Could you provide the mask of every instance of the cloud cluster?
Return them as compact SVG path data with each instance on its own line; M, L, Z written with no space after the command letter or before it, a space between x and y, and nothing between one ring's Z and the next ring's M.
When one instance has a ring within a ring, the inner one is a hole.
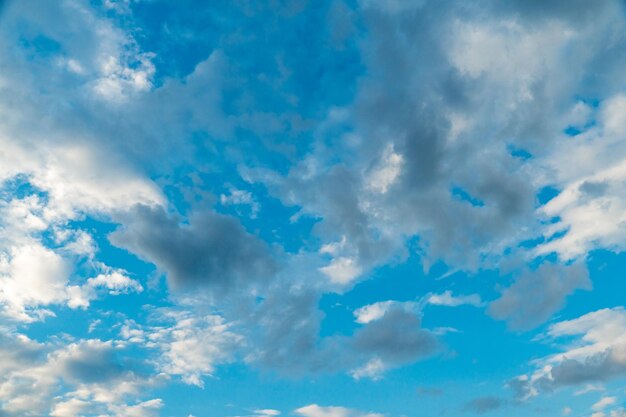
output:
M546 357L539 361L540 368L530 375L523 375L509 382L509 384L521 398L528 398L537 395L543 391L552 391L563 387L608 381L612 379L626 374L626 313L622 307L618 307L611 309L604 309L589 313L575 319L559 322L550 326L546 334L549 339L570 338L569 343L565 345L562 352Z
M315 404L311 404L297 409L295 412L298 415L305 417L383 417L383 415L378 413L367 413L354 410L343 407L331 406L326 407Z
M37 416L47 414L57 417L67 417L79 415L107 415L113 417L131 416L144 417L153 417L162 404L160 399L140 401L143 390L156 382L141 375L139 363L135 364L123 359L123 348L110 341L95 339L78 340L65 345L40 344L20 334L5 334L0 342L3 360L0 365L2 372L0 379L0 409L5 416Z
M499 298L490 303L488 311L491 316L497 319L508 321L510 328L518 330L528 330L544 322L563 306L566 297L578 289L591 290L591 284L586 267L579 264L566 266L544 263L535 271L525 270L511 286L503 290Z
M184 383L204 387L203 377L212 376L217 365L229 362L233 359L233 352L239 349L240 345L244 342L243 337L234 332L222 317L215 315L197 316L184 311L172 311L166 310L157 313L158 325L143 326L133 322L126 322L121 329L121 337L131 343L156 352L153 359L155 367L162 373L174 376L180 376Z
M97 240L75 223L89 215L117 225L108 240L154 266L166 277L167 288L160 296L194 311L165 315L161 324L128 322L122 330L123 343L83 340L64 346L40 344L20 335L6 336L0 344L3 351L0 399L5 414L46 413L60 417L96 410L104 415L156 415L163 401L135 395L145 382L115 356L128 343L155 351L154 369L198 386L222 364L242 356L248 364L296 373L348 371L354 378L378 378L387 370L437 354L441 346L433 332L422 327L421 305L484 307L483 294L458 295L446 290L416 302L379 301L355 310L355 330L349 335L321 337L320 299L325 292L346 293L379 266L418 255L426 269L436 261L463 271L497 270L513 257L537 266L514 271L515 280L486 310L514 330L530 330L549 319L575 290L591 288L584 257L594 249L624 250L625 109L626 17L618 0L488 1L475 6L463 1L337 1L327 14L314 12L315 23L329 23L329 30L311 31L306 48L298 48L307 2L268 5L234 2L231 10L262 35L250 37L225 23L214 33L197 23L214 11L182 6L178 11L192 23L184 35L144 28L131 3L95 5L81 0L54 2L12 1L4 7L0 32L0 185L0 310L3 317L27 323L47 318L57 306L87 309L97 297L145 291L141 281L98 260ZM549 327L548 338L579 337L581 344L543 360L543 368L509 383L524 397L570 385L624 375L623 310L603 310ZM295 411L305 417L379 416L342 408L311 405ZM169 55L187 41L204 52L183 63ZM469 404L466 409L481 412L501 406L497 399L486 397ZM268 215L250 189L258 190L280 209ZM54 387L61 380L76 390L59 394ZM548 187L558 194L548 202L539 196ZM219 213L232 208L243 219ZM297 237L288 243L281 228Z
M171 287L176 290L193 289L200 287L215 287L223 289L233 286L243 287L248 282L253 282L273 275L275 268L269 249L263 242L247 232L235 218L209 212L201 212L190 215L187 224L180 224L178 220L167 215L163 208L159 207L138 206L126 222L126 227L113 233L110 237L111 242L118 246L122 247L155 264L165 272Z

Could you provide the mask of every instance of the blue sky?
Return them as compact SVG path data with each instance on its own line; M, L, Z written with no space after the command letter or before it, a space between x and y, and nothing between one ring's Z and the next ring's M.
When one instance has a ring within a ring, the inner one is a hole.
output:
M305 417L522 416L626 417L626 321L624 276L626 241L626 12L622 0L547 0L265 0L200 1L131 0L7 0L0 5L0 416L103 417Z

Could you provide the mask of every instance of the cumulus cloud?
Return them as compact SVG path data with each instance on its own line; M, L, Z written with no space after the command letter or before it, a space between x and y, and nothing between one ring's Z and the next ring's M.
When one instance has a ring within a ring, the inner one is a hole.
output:
M39 344L18 333L5 335L0 343L1 355L11 363L0 363L3 373L0 379L0 409L5 416L35 416L47 414L57 417L64 417L83 412L104 414L108 412L115 416L131 415L144 416L144 414L126 414L117 411L124 409L128 401L132 401L140 396L140 390L150 386L153 382L139 375L129 361L124 359L124 350L111 341L104 341L97 339L82 340L66 344Z
M568 266L563 266L556 264L543 264L534 271L530 270L524 271L520 277L509 287L503 290L500 298L490 303L488 311L491 316L497 319L508 321L510 328L518 330L527 330L544 322L563 306L566 297L578 289L591 289L591 284L586 267L580 264L575 264Z
M440 294L434 294L430 295L427 299L427 303L429 304L441 306L455 307L463 305L468 305L476 307L480 307L484 305L483 301L481 299L480 295L476 294L462 295L455 296L449 289Z
M127 323L122 327L121 336L130 342L149 349L156 350L157 354L154 359L157 369L166 374L180 376L184 383L204 387L203 378L214 374L217 365L229 362L233 359L232 355L243 342L243 338L232 330L222 317L215 315L198 316L184 311L166 311L157 314L162 325L148 326L141 326L131 322Z
M531 262L556 252L559 262L513 273L517 280L489 305L489 314L514 329L527 330L549 319L576 289L591 287L583 263L588 252L597 248L623 250L624 110L625 19L620 1L561 0L489 2L473 7L462 1L358 1L359 10L337 6L333 42L316 32L304 66L290 41L271 49L271 41L291 36L292 18L306 8L305 2L272 6L234 3L247 16L270 10L280 20L249 41L219 25L219 38L192 27L179 37L168 24L165 37L142 43L151 34L132 13L133 3L103 2L104 12L91 1L72 0L42 4L17 0L4 6L0 42L0 90L4 99L0 105L0 180L3 186L0 204L0 301L3 313L14 319L33 321L52 314L54 305L87 308L96 297L142 291L144 286L129 273L98 264L97 240L71 223L91 215L119 226L110 241L158 267L173 290L187 293L174 303L222 290L209 307L225 313L179 315L167 326L137 324L126 329L125 343L139 343L161 354L156 369L197 385L231 357L244 339L229 324L236 322L251 341L244 356L249 363L300 371L348 371L356 378L377 378L387 369L428 357L439 349L433 333L423 328L418 305L391 301L376 302L355 311L356 331L344 337L321 337L320 298L327 292L345 293L381 265L419 255L425 268L439 260L457 270L495 269L514 252ZM61 394L53 409L35 402L32 413L79 414L95 401L106 415L156 415L163 402L136 397L122 405L103 405L108 386L79 372L92 366L123 388L116 364L116 343L82 341L53 351L19 338L11 347L44 351L50 360L32 359L47 372L56 366L51 379L37 372L7 375L1 392L16 394L2 403L7 413L21 413L29 400L17 391L37 379L44 392L60 380L89 387L89 393ZM518 380L520 386L538 390L621 375L620 337L606 338L587 328L562 335L582 337L587 353L571 348L567 357L545 359L549 369ZM288 243L270 220L262 233L208 207L212 204L252 220L262 213L255 194L224 184L224 174L257 184L285 206L297 209L287 229L298 236ZM314 259L287 278L279 273L275 253L259 236L270 237L289 249L282 260ZM483 305L479 294L459 295L443 289L424 302L441 306ZM167 54L186 41L206 53L183 64ZM298 410L301 415L369 415L345 409L312 405ZM545 204L537 200L538 190L551 185L559 195ZM262 52L237 58L229 55L233 44ZM364 37L353 42L359 50L346 52L351 31ZM311 234L299 231L306 216L314 223ZM519 246L530 238L539 238L538 244ZM155 53L143 49L147 44L162 49ZM74 275L77 265L90 271ZM549 337L561 337L554 325Z
M211 287L223 289L235 286L239 286L269 277L276 269L268 247L259 239L247 232L236 219L211 212L199 212L191 215L188 224L180 224L176 218L170 216L161 208L152 208L145 206L138 206L125 227L110 235L110 239L115 245L128 249L146 260L154 263L167 274L168 281L174 289L182 290L201 287Z
M357 323L365 324L382 318L390 309L401 309L408 312L415 311L415 312L419 311L419 304L415 302L401 302L391 300L387 301L383 301L361 307L353 312Z
M373 355L387 364L396 365L413 362L421 358L429 356L437 352L439 345L432 333L421 328L421 320L419 315L402 307L390 307L382 317L367 323L364 327L356 331L353 338L354 349L358 352Z
M483 265L493 266L512 247L529 238L548 234L556 226L544 223L536 211L536 191L549 184L561 189L567 181L564 174L552 175L562 167L557 156L567 155L568 137L562 132L571 124L586 125L587 110L570 92L583 89L584 69L595 65L592 45L602 44L612 33L608 26L624 24L613 19L618 5L607 0L593 10L580 6L595 19L573 18L555 1L553 20L547 21L517 2L505 6L486 5L481 13L453 2L444 7L432 1L419 4L420 13L398 13L403 2L363 2L363 17L369 31L364 46L367 75L359 85L356 101L342 112L332 108L318 130L310 152L284 175L266 170L241 169L249 181L263 183L287 205L298 206L301 215L322 219L313 231L322 239L322 247L344 240L323 270L333 282L349 287L374 267L404 254L406 241L417 235L425 265L440 258L460 269L474 270ZM530 257L553 251L556 239L540 246ZM565 71L573 60L583 65L575 75ZM607 22L607 30L598 31L594 20ZM333 137L339 129L350 129L350 134ZM411 53L415 45L421 45L421 54ZM522 158L514 150L522 150L530 156ZM569 227L565 221L559 230Z
M305 417L383 417L382 414L367 412L361 412L343 407L333 406L320 406L316 404L311 404L294 410L295 414Z
M322 373L346 371L355 379L380 379L387 370L428 358L439 351L440 346L434 333L422 327L421 318L417 303L388 301L362 307L354 312L355 321L361 325L350 335L320 337L322 315L318 308L319 294L313 290L302 291L294 288L289 291L282 290L273 293L252 311L253 319L250 327L258 329L250 334L251 340L257 340L257 346L248 357L249 361L290 374L300 375L307 372Z
M622 375L626 374L626 341L624 337L626 333L626 313L622 307L610 309L604 309L589 313L575 319L559 322L550 326L545 335L551 339L570 338L570 342L565 345L563 352L546 357L537 362L541 366L530 375L523 375L508 383L517 393L521 398L527 398L537 395L543 391L552 391L563 387L605 382Z
M67 297L65 289L70 272L70 266L63 258L53 251L37 243L13 248L10 254L2 259L0 281L1 286L0 299L6 307L6 313L21 320L30 321L35 317L41 317L51 313L39 308L55 303L62 303Z
M563 188L560 194L541 208L540 213L549 218L559 218L556 222L547 227L544 233L546 237L551 239L537 248L539 254L555 252L565 260L579 258L594 249L599 247L614 250L622 250L624 241L623 194L623 186L626 170L621 140L626 132L626 122L623 115L626 104L626 97L622 94L617 94L603 101L598 109L594 109L586 122L594 124L577 136L574 144L562 144L557 148L549 161ZM570 158L565 159L562 153L567 147ZM579 166L578 170L573 169L572 164Z
M91 301L97 298L100 289L104 289L108 294L115 295L125 294L134 292L140 294L143 290L142 284L124 274L124 271L116 270L110 270L96 276L97 277L87 279L86 283L81 286L74 285L67 287L68 299L67 305L71 308L84 308L89 307Z

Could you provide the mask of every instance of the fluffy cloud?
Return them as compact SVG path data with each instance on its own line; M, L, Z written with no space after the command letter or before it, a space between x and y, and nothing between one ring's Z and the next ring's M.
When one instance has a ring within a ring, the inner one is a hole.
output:
M400 309L409 312L418 312L420 307L418 303L414 302L401 302L391 300L387 301L382 301L364 306L354 311L354 315L357 323L366 324L381 318L391 309Z
M546 321L555 312L561 308L566 297L578 289L591 289L591 283L588 276L588 272L585 266L578 264L567 266L542 264L536 271L527 270L509 287L503 290L500 298L490 303L488 311L492 317L502 320L507 320L511 328L519 330L528 330Z
M433 294L427 297L427 303L429 304L441 306L455 307L464 305L468 305L476 307L480 307L485 305L478 294L462 295L455 296L449 289L440 294Z
M96 299L100 289L104 289L111 295L127 294L133 292L140 293L144 290L141 284L125 275L124 271L114 270L110 270L98 275L93 278L89 278L86 283L81 286L72 285L67 288L68 296L68 300L67 305L71 308L76 308L80 307L85 308L89 306L91 300Z
M591 287L582 262L593 248L623 249L624 109L625 22L619 1L566 0L489 2L476 7L461 1L359 1L360 10L346 10L331 39L316 32L303 57L290 41L270 49L268 42L302 33L294 17L307 6L302 1L287 5L235 4L248 16L278 15L254 40L242 40L240 31L219 26L219 37L192 26L181 36L172 35L177 19L166 23L168 39L151 38L158 55L144 48L151 33L132 12L132 3L104 2L105 11L87 1L70 0L39 5L29 1L7 3L0 32L1 101L0 154L0 301L4 314L23 321L42 319L57 305L87 308L96 297L144 290L127 272L99 264L96 241L87 231L75 230L72 222L91 216L120 225L110 241L158 267L175 293L173 303L187 303L195 311L171 318L167 325L134 325L124 329L126 342L154 349L157 370L197 385L243 346L247 363L297 372L348 371L356 378L377 378L388 368L414 362L438 352L434 334L423 327L418 303L377 302L355 311L356 329L352 335L320 337L323 293L348 291L378 266L419 254L426 269L439 260L456 270L496 269L513 253L531 262L556 252L559 262L513 273L517 280L489 305L489 314L516 329L529 329L549 319L576 289ZM58 416L79 414L95 402L103 413L134 416L156 414L163 403L159 399L105 402L108 382L134 378L116 366L117 343L85 341L54 348L17 337L10 348L22 348L25 356L6 353L18 363L29 360L31 350L45 352L50 360L32 359L37 372L15 374L7 360L2 393L6 413L23 412L35 378L47 395L58 380L88 388L61 394L53 408L36 401L32 408ZM568 349L568 356L545 359L546 369L518 381L537 391L622 374L621 342L585 328L567 332L555 324L549 337L581 336L587 350ZM262 233L214 210L229 209L252 220L261 213L256 197L223 181L226 175L234 183L250 181L298 212L285 227L298 236L289 245L271 216ZM483 305L481 295L456 295L444 289L423 301L437 306ZM297 411L304 416L357 416L352 410L311 405ZM206 53L183 64L168 55L185 41ZM358 22L358 51L348 50L352 15ZM537 201L537 192L548 185L559 195L544 205ZM289 251L274 250L258 236L270 236ZM100 371L107 381L90 380L84 369ZM239 59L228 54L243 44L248 52ZM303 219L314 218L311 236ZM196 7L181 7L180 13L197 13ZM618 323L619 309L605 317ZM90 270L77 277L76 266ZM540 237L534 247L527 239Z
M355 321L361 325L350 335L320 337L322 315L318 308L319 293L312 289L303 290L292 288L288 291L278 289L271 293L249 313L253 316L246 327L256 330L248 333L248 337L256 342L253 351L247 358L249 362L290 374L319 373L346 371L356 379L366 378L379 379L389 369L422 360L437 353L441 347L433 332L421 327L421 315L417 303L388 301L365 306L354 311Z
M624 201L622 197L626 171L625 154L621 140L626 132L626 122L623 116L626 105L626 97L620 93L603 101L598 109L589 109L589 115L582 125L592 125L575 137L574 143L561 143L551 156L550 164L563 189L559 195L542 207L541 213L548 218L559 219L545 229L545 237L551 239L537 248L539 254L555 252L565 260L578 258L596 248L605 248L618 251L623 249L624 240L623 215ZM562 154L566 149L569 157L565 158ZM579 167L574 171L573 166Z
M474 270L482 265L492 266L508 250L526 239L565 230L577 234L564 217L559 225L543 224L537 214L555 213L549 205L537 211L536 191L549 184L563 190L568 181L559 158L570 154L566 146L578 147L562 132L571 124L587 125L585 107L572 98L572 91L588 90L583 68L598 68L593 46L603 44L623 22L615 19L617 4L608 0L592 11L581 5L594 19L574 18L555 1L552 21L541 18L532 8L517 3L502 7L488 4L482 12L453 3L444 8L432 1L419 5L420 13L396 13L402 2L383 2L379 8L365 1L364 21L370 31L364 45L367 75L359 85L356 101L347 109L331 109L317 131L310 152L284 175L263 170L241 170L250 181L263 183L286 204L300 207L300 214L322 219L314 230L324 246L342 241L322 270L334 284L349 287L372 268L396 256L402 258L407 239L417 235L425 263L440 259L462 269ZM541 245L530 257L557 250L558 238ZM583 66L570 75L573 60ZM598 21L606 22L606 30L598 30ZM414 45L420 45L420 54L413 53ZM616 149L603 144L602 149Z
M9 256L2 259L0 282L2 289L0 293L0 299L6 307L8 314L19 319L29 321L34 317L51 314L43 310L37 308L64 301L67 297L65 289L70 271L70 267L64 259L53 251L38 244L33 244L12 248ZM26 311L30 308L34 309L30 314Z
M247 232L236 219L211 212L202 212L191 215L188 224L180 224L176 218L169 217L163 209L139 206L127 221L127 226L111 235L110 240L116 245L130 250L145 259L154 263L166 273L170 284L175 289L185 289L203 287L229 288L264 279L273 274L275 267L268 247L260 240Z
M0 344L3 358L10 359L11 363L1 363L3 374L0 378L0 408L5 416L34 416L48 414L57 417L76 415L83 412L87 415L103 415L108 412L115 416L132 415L143 416L148 414L126 414L117 411L127 407L127 401L132 401L140 396L139 392L154 383L136 373L129 361L123 361L124 350L111 341L103 341L96 339L82 340L65 345L39 344L20 334L11 334L4 337Z
M163 326L139 326L135 323L129 322L122 329L121 336L130 342L147 348L156 350L158 354L154 360L156 367L165 374L180 376L185 383L203 387L203 377L213 375L216 365L232 361L232 353L244 342L241 336L233 332L222 317L214 315L196 316L187 312L169 311L164 311L157 314L159 321L164 322Z
M358 377L363 375L372 376L377 376L380 372L372 372L372 366L374 371L382 371L381 361L386 366L397 366L401 364L409 363L434 354L439 348L438 342L431 332L422 329L420 316L416 313L407 309L403 306L392 306L379 317L370 321L363 327L356 331L352 339L352 343L356 352L374 357L374 362L367 362L365 369L358 370L353 375Z
M305 417L383 417L383 414L373 413L367 413L354 410L343 407L331 406L326 407L315 404L311 404L297 409L294 412L299 415Z
M562 387L607 381L622 375L626 374L626 340L624 336L626 332L626 313L623 308L612 308L599 310L571 320L556 323L550 326L546 334L550 339L567 338L573 338L565 347L564 351L539 360L540 368L530 375L524 375L510 382L510 386L516 390L519 396L526 398L536 395L542 391L551 391Z

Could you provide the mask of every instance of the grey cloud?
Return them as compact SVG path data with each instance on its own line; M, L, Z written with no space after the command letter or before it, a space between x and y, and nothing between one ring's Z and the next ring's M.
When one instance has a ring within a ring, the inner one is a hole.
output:
M285 288L285 290L276 289L269 291L262 303L250 313L250 326L257 344L254 355L254 361L263 367L273 369L292 374L301 374L305 372L322 372L341 367L335 362L339 359L335 356L333 360L328 361L319 359L325 355L320 346L319 333L322 314L318 308L319 294L313 291L305 289L301 290Z
M608 182L601 182L585 181L580 185L579 190L584 193L591 197L595 198L603 196L607 191L609 187Z
M626 375L626 365L620 353L614 348L610 348L605 351L585 358L582 360L571 359L565 358L564 360L552 367L548 373L537 380L532 382L514 380L510 384L514 389L517 395L522 397L529 392L531 388L546 392L551 392L560 388L570 386L575 386L587 383L607 382L620 376Z
M107 407L114 407L125 403L126 390L139 388L150 383L148 379L141 376L136 371L138 367L123 356L129 352L117 346L111 341L102 341L97 339L81 340L66 345L60 344L59 340L51 340L44 345L29 339L23 335L8 332L0 337L0 383L4 387L0 394L0 415L14 417L49 415L55 404L61 402L65 395L79 388L91 398L90 392L106 391L109 395L105 401L94 398L84 400L95 414L105 414ZM127 386L118 391L116 384L123 380Z
M509 387L513 390L518 398L526 399L543 392L551 392L564 387L598 383L606 383L611 380L626 375L626 348L622 337L626 323L623 307L619 307L611 309L603 309L589 313L577 318L556 323L550 326L545 337L553 338L574 337L574 341L569 341L564 347L564 352L552 355L536 362L537 369L531 376L525 375L519 376L508 383Z
M46 351L44 346L34 341L21 337L16 337L7 332L0 333L0 374L7 376L13 371L32 366L37 363L45 360ZM0 381L2 380L0 376Z
M155 264L167 274L169 284L176 290L182 290L201 287L211 287L221 289L226 289L236 285L244 285L267 278L273 274L276 268L269 249L263 241L248 233L236 219L209 211L197 212L190 215L188 224L182 224L174 217L169 215L160 207L138 206L132 215L128 216L125 222L126 226L109 235L111 242L117 246L130 250L146 260Z
M94 340L76 345L71 345L71 350L61 352L58 358L59 369L64 378L75 383L101 383L120 378L132 370L121 363L117 357L116 350L111 344Z
M418 235L426 256L432 259L441 258L463 268L474 269L486 255L496 254L507 245L523 238L522 225L531 224L535 202L534 190L521 169L523 162L509 154L505 132L515 114L503 114L496 130L489 126L479 126L473 131L461 131L458 141L450 141L453 127L448 115L453 111L476 119L484 109L485 79L472 80L459 73L449 62L447 50L451 35L441 28L449 28L461 12L466 18L474 13L453 2L445 3L429 2L417 13L390 14L375 8L368 9L362 18L370 31L363 50L368 73L361 81L356 101L351 110L353 128L364 139L352 148L324 136L322 131L309 160L293 169L273 190L286 202L302 206L304 212L323 219L316 229L323 238L335 239L344 235L364 270L385 261L393 254L402 254L405 238ZM404 160L400 175L384 195L368 195L366 175L389 144ZM457 184L485 203L480 207L456 199L450 191ZM326 151L327 142L333 143L333 152Z
M316 290L295 287L290 289L284 288L271 290L261 304L249 311L250 317L247 327L253 330L252 339L257 341L250 358L252 362L263 368L276 370L283 374L300 376L307 373L324 373L353 370L363 365L374 358L381 361L385 368L391 368L418 361L435 354L441 349L439 342L431 332L421 327L421 319L416 313L407 311L401 308L392 308L382 317L359 328L350 336L320 336L321 321L324 317L318 306L320 295Z
M566 297L578 289L591 289L591 284L586 267L581 264L566 266L554 264L542 264L536 271L527 270L508 288L503 290L500 298L490 303L488 313L493 317L499 320L506 320L511 328L517 330L528 330L546 321L563 306Z
M494 411L500 408L504 405L504 401L497 397L480 397L472 400L465 404L463 408L464 411L468 411L480 414L484 414L489 412Z
M496 10L506 11L510 13L517 13L527 20L540 20L554 18L567 20L578 23L582 21L590 19L597 15L599 9L606 9L616 4L611 0L599 0L592 3L584 0L507 0L509 1L496 2Z
M582 361L571 359L566 359L556 366L552 368L551 373L553 384L557 386L574 385L588 382L605 381L621 374L626 374L626 363L616 358L613 349L608 351L591 356Z
M381 318L369 323L355 333L352 343L357 351L380 358L383 362L393 364L400 364L413 362L420 358L432 355L439 349L439 343L433 334L421 328L421 321L418 315L400 308L393 308Z

